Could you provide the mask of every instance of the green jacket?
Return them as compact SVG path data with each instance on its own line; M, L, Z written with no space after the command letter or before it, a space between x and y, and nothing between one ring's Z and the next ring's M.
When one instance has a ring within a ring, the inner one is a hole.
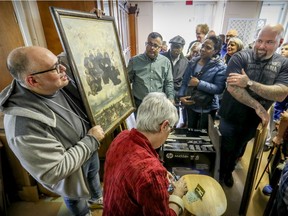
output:
M174 89L172 71L172 67L169 59L159 54L153 61L145 54L140 54L136 56L131 58L128 65L128 71L129 79L132 84L132 90L133 96L142 101L147 94L151 92L164 92L168 98L174 100Z

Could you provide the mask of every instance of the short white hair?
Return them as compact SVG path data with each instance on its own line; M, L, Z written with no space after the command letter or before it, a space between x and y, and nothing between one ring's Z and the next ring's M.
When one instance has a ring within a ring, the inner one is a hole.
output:
M160 126L163 121L168 120L170 125L173 126L178 122L178 115L176 107L173 104L166 96L163 92L152 92L147 95L143 100L138 109L136 121L136 128L141 131L150 132L154 133L159 131L160 130Z

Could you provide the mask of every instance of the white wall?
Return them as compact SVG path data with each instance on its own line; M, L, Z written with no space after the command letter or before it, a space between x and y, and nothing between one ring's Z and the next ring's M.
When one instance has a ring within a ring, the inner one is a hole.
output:
M195 32L195 26L200 23L206 23L218 33L222 29L223 17L223 9L224 1L194 1L192 6L185 4L185 0L140 0L130 1L131 5L137 4L140 9L138 17L138 48L139 53L145 52L145 42L149 33L153 31L156 31L163 35L164 40L169 41L173 37L179 34L185 39L187 44L196 39ZM185 50L188 45L186 45Z
M153 31L153 2L151 1L138 1L132 2L134 1L130 2L133 5L138 4L138 7L140 10L139 14L137 18L138 22L137 27L138 33L137 31L138 39L138 53L143 53L145 50L145 43L147 40L147 35Z
M157 31L162 34L163 38L168 41L173 37L179 34L186 40L185 53L189 43L193 40L195 40L195 26L200 23L207 23L211 29L215 30L217 34L223 33L225 34L227 30L229 18L258 18L260 15L262 5L262 1L258 0L253 1L229 0L218 0L214 1L204 0L194 0L192 6L188 5L185 5L186 0L136 0L128 2L132 4L132 5L137 4L140 11L138 17L137 36L138 34L138 53L143 53L145 50L145 42L149 33L153 31ZM25 45L35 45L46 46L46 43L40 18L38 12L36 0L30 1L13 1L14 6L18 20L22 20L20 24L22 33L25 38ZM288 5L287 1L265 0L265 4L271 5L271 8L276 4L284 5L280 21L283 25L286 32L285 41L288 41ZM270 21L273 17L270 13L270 9L267 9L266 15L261 12L261 17L267 17ZM276 14L274 18L278 17Z
M148 34L153 31L157 31L163 36L164 40L169 41L173 36L180 35L185 39L186 43L184 50L185 53L190 42L196 39L195 30L196 25L200 23L207 23L210 28L216 31L216 34L226 33L229 18L258 18L261 8L262 3L258 1L247 2L239 1L233 1L229 2L223 1L193 1L193 5L186 5L184 0L157 0L153 1L136 1L131 3L137 3L140 11L138 18L138 34L139 36L138 41L139 53L142 53L145 49L144 43ZM142 37L145 32L146 36Z
M288 15L287 15L284 24L285 22L284 29L285 31L286 29L285 33L286 31L286 34L284 38L284 42L288 42ZM287 14L287 10L286 9L286 14Z
M157 31L163 36L164 40L168 41L173 37L179 34L185 39L186 43L184 50L185 53L189 43L196 38L195 33L195 26L200 23L207 23L211 29L215 30L217 34L226 33L228 26L229 18L243 18L258 19L260 14L263 2L259 0L251 1L234 0L200 1L194 0L192 6L186 5L184 0L148 0L144 1L136 0L133 3L137 3L140 10L138 18L138 34L139 36L138 41L139 53L143 53L145 49L144 43L146 40L149 33L153 31ZM284 28L288 28L287 21L287 1L278 1L286 5L286 13L284 13L286 17L282 18L283 22ZM275 2L274 0L264 2ZM286 36L286 40L288 40L288 36Z
M222 31L225 35L226 34L228 26L229 19L232 18L246 18L255 19L259 18L259 15L261 10L262 4L262 2L258 1L228 1L226 4L225 8L225 12L223 26Z
M284 38L284 42L288 42L288 3L281 2L275 1L277 2L264 2L262 8L260 15L260 18L265 18L267 21L267 23L283 23L284 31L285 29L286 34Z
M165 4L161 2L155 2L153 8L154 6L154 10L153 17L154 17L153 24L153 31L159 32L167 42L172 38L177 35L181 36L185 39L186 43L184 47L184 51L185 53L190 42L196 39L195 30L196 25L200 23L204 23L208 24L208 27L212 25L216 10L216 2L208 3L195 3L191 6L192 5L186 5L184 1L179 1L177 2L166 2Z

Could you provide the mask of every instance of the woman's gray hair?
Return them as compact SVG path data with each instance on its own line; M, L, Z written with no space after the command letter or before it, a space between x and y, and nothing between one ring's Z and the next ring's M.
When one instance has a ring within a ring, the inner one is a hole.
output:
M150 132L155 133L160 131L160 127L162 122L168 119L170 126L174 127L173 126L178 122L178 115L176 107L173 104L166 96L163 92L152 92L147 95L143 100L141 104L138 109L136 123L136 127L139 131Z
M237 52L242 50L244 48L244 44L243 44L242 40L236 37L233 37L229 39L228 44L231 42L235 42L237 46Z

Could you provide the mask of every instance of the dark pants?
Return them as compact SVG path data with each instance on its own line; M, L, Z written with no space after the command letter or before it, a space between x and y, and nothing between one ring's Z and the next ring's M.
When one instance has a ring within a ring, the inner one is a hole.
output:
M188 122L187 118L188 120L187 113L187 109L184 105L182 108L182 117L184 125L185 126L187 127L187 120Z
M87 182L89 186L90 191L92 200L96 200L101 197L102 197L102 189L100 181L99 171L100 167L100 163L98 155L98 152L95 152L93 156L83 165L83 172L84 174L87 178ZM73 215L78 216L84 216L88 214L89 213L89 209L87 204L87 200L83 198L75 198L63 197L65 203L67 208L70 210Z
M235 167L237 158L241 155L241 152L243 148L245 148L249 140L251 140L255 135L258 124L254 123L254 126L252 123L248 123L244 125L237 124L226 121L225 120L221 118L220 121L219 129L222 136L221 148L220 167L220 177L222 177L226 174L228 173L232 173Z
M273 189L276 188L276 187L279 182L279 181L281 174L282 170L277 168L278 165L284 162L283 160L285 160L285 157L287 157L287 141L284 141L283 144L278 146L278 150L277 150L276 154L275 154L271 164L271 175L269 179L269 183L270 185ZM283 155L283 158L282 157Z
M282 198L281 193L279 190L281 189L278 188L276 196L276 199L274 201L271 212L270 212L269 216L283 216L288 214L287 206L283 200L283 196Z
M134 111L135 119L137 118L137 114L138 108L142 102L143 101L139 99L135 97L134 96L135 107L136 105L136 110Z
M208 129L208 116L210 114L214 120L215 116L217 110L213 110L207 113L200 113L196 112L189 108L187 108L188 124L188 128L199 129Z

